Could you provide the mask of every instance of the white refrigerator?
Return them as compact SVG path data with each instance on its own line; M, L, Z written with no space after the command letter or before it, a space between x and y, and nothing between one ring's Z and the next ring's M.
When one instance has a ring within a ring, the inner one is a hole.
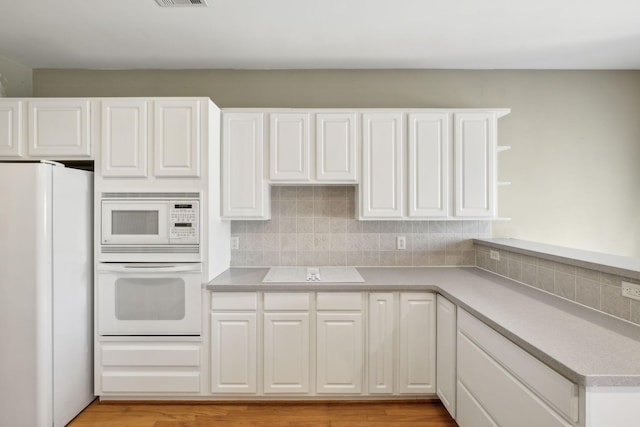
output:
M93 401L93 301L92 206L93 178L91 172L72 169L50 162L0 162L0 426L27 427L64 426Z

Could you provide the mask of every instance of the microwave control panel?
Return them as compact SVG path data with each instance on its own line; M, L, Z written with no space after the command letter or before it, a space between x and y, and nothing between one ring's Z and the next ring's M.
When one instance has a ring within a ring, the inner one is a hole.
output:
M198 201L186 200L184 201L172 201L170 205L169 215L170 235L170 242L181 244L197 244L199 241L199 205Z

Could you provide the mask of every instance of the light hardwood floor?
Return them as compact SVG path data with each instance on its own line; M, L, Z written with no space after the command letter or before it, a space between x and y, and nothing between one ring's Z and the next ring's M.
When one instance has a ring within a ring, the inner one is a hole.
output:
M101 403L96 400L70 423L69 427L101 426L110 427L196 427L214 426L245 427L251 426L264 427L388 427L393 426L458 427L439 401L417 402L305 402L231 403L138 403L134 402L118 403L111 402Z

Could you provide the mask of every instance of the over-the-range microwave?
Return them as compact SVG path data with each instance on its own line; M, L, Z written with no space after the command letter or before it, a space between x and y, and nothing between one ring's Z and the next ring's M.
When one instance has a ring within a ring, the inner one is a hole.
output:
M200 193L101 193L101 225L100 236L101 240L99 262L201 262L200 239Z

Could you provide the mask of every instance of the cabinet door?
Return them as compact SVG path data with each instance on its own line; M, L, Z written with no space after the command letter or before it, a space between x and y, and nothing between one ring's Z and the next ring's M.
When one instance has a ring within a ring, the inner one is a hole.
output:
M408 146L408 213L410 217L446 217L449 213L449 153L451 142L449 136L450 122L448 113L416 113L409 115Z
M369 296L369 337L368 350L369 358L368 375L369 393L373 394L384 393L393 393L394 375L394 330L395 320L394 299L392 293L371 293Z
M310 147L309 114L291 113L271 113L270 118L270 137L269 141L270 151L270 179L274 181L310 181Z
M316 117L316 180L323 181L357 182L357 150L356 127L356 113L318 113Z
M437 328L437 341L436 348L437 354L436 358L437 364L436 372L437 384L436 392L441 401L454 419L456 415L456 306L440 295L437 295L437 318L436 322Z
M158 177L200 177L200 142L201 138L200 125L200 101L196 99L187 99L183 100L159 100L154 102L154 175Z
M212 393L257 393L256 369L257 365L256 322L256 313L215 313L211 313L211 369Z
M264 313L264 393L309 393L309 364L310 356L309 345L309 313Z
M81 99L51 99L31 101L28 104L28 127L29 155L36 157L61 157L70 158L91 156L90 133L90 101Z
M401 218L403 214L403 185L404 157L402 123L402 113L366 113L362 115L363 131L363 150L362 179L360 193L360 217L365 218Z
M264 176L263 133L263 113L223 113L222 166L222 175L223 217L230 218L265 219L270 218L270 202L267 185Z
M357 313L318 312L317 316L316 369L316 393L323 393L348 394L361 393L362 387L363 351L363 334L362 313Z
M456 113L455 118L455 127L454 132L455 150L455 217L491 217L495 216L494 195L496 184L495 158L496 154L495 127L496 121L494 113Z
M412 394L435 393L436 389L435 385L436 381L435 348L436 339L435 318L435 299L433 294L427 293L400 293L399 359L399 392Z
M102 100L102 170L101 175L107 177L147 177L148 121L147 102L142 100Z
M22 108L23 103L20 101L0 101L0 157L23 157L23 112Z

